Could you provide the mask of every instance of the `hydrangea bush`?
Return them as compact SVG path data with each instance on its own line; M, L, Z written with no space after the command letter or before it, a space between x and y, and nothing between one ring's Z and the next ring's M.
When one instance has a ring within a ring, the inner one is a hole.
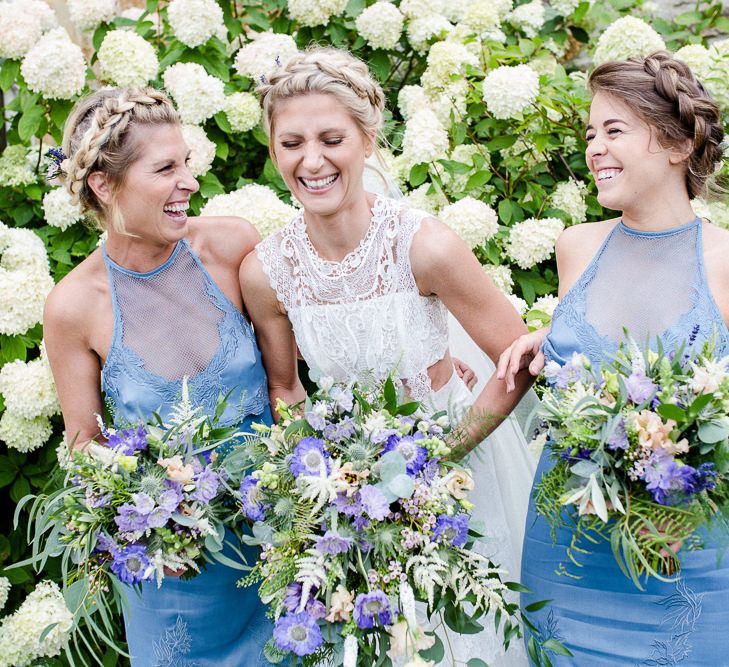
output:
M729 26L721 1L698 2L695 8L668 21L654 16L655 4L641 0L529 0L325 0L149 0L145 7L122 10L117 0L68 0L68 17L85 42L76 45L45 0L7 0L0 4L0 86L6 130L0 137L0 423L0 492L8 508L30 491L55 484L56 450L62 442L62 426L42 349L42 303L51 286L98 246L99 233L83 225L82 217L62 191L46 183L47 147L60 143L64 121L77 97L100 86L150 83L167 91L180 111L201 188L192 201L193 212L245 215L266 236L295 214L295 206L268 156L258 108L251 94L259 77L311 42L349 48L368 63L383 85L388 102L382 158L410 203L440 216L473 248L487 272L533 327L547 321L556 304L555 239L564 227L605 217L584 164L584 120L589 105L584 73L595 63L663 47L676 52L694 67L729 116ZM13 533L7 518L0 526L0 566L22 560L28 552L22 528ZM38 581L27 567L6 572L12 586L7 604L13 612ZM727 204L701 201L696 203L696 212L729 227Z

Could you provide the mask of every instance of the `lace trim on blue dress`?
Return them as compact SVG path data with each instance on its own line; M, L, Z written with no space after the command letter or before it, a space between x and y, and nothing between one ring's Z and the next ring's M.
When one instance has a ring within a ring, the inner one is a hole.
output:
M187 624L179 614L175 624L172 628L165 629L162 636L153 646L155 662L153 667L202 667L198 661L190 661L184 657L190 653L192 646L192 637L188 631Z

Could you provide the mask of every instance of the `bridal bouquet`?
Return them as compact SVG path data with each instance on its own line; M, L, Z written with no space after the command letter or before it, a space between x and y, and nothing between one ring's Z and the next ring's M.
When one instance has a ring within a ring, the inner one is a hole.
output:
M544 370L551 383L542 400L541 415L548 425L548 445L556 465L542 478L536 489L537 510L555 527L565 522L562 513L564 507L577 528L570 552L571 558L579 536L592 533L592 539L608 538L620 567L640 588L640 576L667 577L680 569L679 548L701 548L701 538L696 529L714 520L724 525L721 509L729 498L729 356L718 360L710 343L695 351L691 343L674 354L641 350L630 337L611 363L595 369L585 357L576 353L563 368L553 363Z
M499 569L472 548L473 532L469 530L471 505L465 497L475 484L468 471L444 460L450 449L444 438L451 428L444 412L427 418L418 402L401 403L392 380L374 389L359 385L339 386L324 378L318 391L301 406L278 405L281 422L271 427L257 427L259 434L226 459L232 480L235 476L233 461L238 460L241 511L253 524L252 532L262 546L262 557L243 584L260 583L260 596L269 606L276 625L266 650L270 661L301 658L304 664L385 665L405 657L422 666L445 655L441 639L427 630L416 612L416 601L456 632L479 632L478 620L494 610L497 628L503 618L505 643L520 632L516 605L503 599L507 585L502 582Z
M28 537L33 550L31 559L15 566L32 563L42 570L47 558L60 556L66 603L74 614L74 631L82 619L96 637L113 646L112 608L120 609L127 593L123 585L155 580L159 587L170 569L187 578L197 573L205 562L218 561L246 569L222 553L227 528L232 526L235 510L231 511L226 474L214 449L237 435L233 429L216 429L212 421L191 403L184 383L182 399L173 409L167 423L140 424L120 429L107 427L98 419L107 444L93 444L69 456L64 487L50 495L26 496L15 511L32 501ZM85 633L74 632L74 641L81 640L93 655Z

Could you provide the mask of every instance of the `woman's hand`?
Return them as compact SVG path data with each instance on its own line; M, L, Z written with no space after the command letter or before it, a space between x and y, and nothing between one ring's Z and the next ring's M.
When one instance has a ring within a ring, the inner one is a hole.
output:
M459 359L452 357L453 366L458 376L464 383L469 390L472 390L478 381L478 379L473 370L464 362Z
M185 567L178 569L172 569L166 566L163 569L165 577L180 577L185 573L186 569Z
M498 379L505 380L507 388L507 392L511 392L515 387L514 378L519 371L528 367L529 372L534 376L538 376L545 364L541 347L549 328L543 328L536 331L520 336L508 347L501 354L498 362L496 371Z

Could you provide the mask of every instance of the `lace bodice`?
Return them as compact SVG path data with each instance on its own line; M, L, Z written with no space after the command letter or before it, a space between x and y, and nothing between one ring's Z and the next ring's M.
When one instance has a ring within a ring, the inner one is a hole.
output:
M543 348L547 361L554 360L563 365L574 351L582 352L596 365L616 352L625 327L638 343L655 345L656 337L660 337L666 350L672 350L690 339L697 345L716 334L719 354L729 354L729 333L708 286L704 268L701 219L697 219L683 226L659 232L644 232L633 229L620 222L613 229L588 267L555 310L551 329Z
M439 298L420 296L412 271L409 254L412 240L427 213L411 209L394 200L379 197L374 204L369 229L359 245L340 262L326 260L320 257L308 237L303 214L297 215L287 226L258 245L257 252L272 287L288 313L299 349L309 367L340 381L348 381L367 374L382 379L392 374L406 382L412 396L422 400L430 393L431 387L427 369L445 355L448 345L447 310Z
M268 410L267 382L256 341L251 326L215 283L203 265L185 241L180 241L169 258L158 269L145 273L134 272L113 262L102 248L109 279L114 313L114 328L111 345L102 372L102 387L117 422L147 421L155 411L164 419L170 408L180 397L183 377L187 377L192 401L203 406L207 414L214 415L218 396L230 393L220 424L224 425L241 424L249 415L261 415Z

